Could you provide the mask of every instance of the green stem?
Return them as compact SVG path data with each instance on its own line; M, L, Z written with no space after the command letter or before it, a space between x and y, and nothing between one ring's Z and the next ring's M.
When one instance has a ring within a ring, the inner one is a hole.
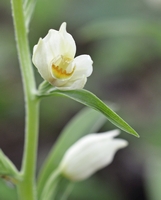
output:
M12 6L12 11L14 23L15 32L18 52L23 83L26 108L26 120L25 139L25 143L23 159L22 167L21 172L22 176L22 180L19 184L18 187L19 199L24 200L36 200L35 172L36 168L37 148L38 133L39 109L39 102L36 96L36 86L32 66L30 54L28 41L27 32L25 25L25 21L23 9L23 4L22 0L11 0Z
M38 101L30 101L28 104L27 109L28 109L26 133L25 143L25 147L24 152L22 169L21 173L22 173L23 180L18 186L19 198L22 200L35 200L37 199L36 188L35 174L36 166L37 151L38 127L38 123L39 109L39 105Z

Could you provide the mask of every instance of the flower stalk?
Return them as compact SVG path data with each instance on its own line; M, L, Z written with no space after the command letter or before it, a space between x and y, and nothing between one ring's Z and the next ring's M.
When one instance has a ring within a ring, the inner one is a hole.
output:
M23 0L11 0L12 8L12 12L14 24L17 47L22 77L24 91L25 101L26 116L25 123L26 127L25 128L25 141L23 159L21 171L22 181L18 185L18 191L20 200L36 200L35 185L35 172L36 166L37 150L38 130L39 102L36 96L36 86L32 66L29 48L29 44L28 39L27 32L25 24L25 19L23 9Z

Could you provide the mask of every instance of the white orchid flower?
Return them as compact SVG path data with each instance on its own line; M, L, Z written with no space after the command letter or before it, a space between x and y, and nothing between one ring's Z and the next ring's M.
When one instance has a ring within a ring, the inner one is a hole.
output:
M118 150L127 146L128 142L122 139L113 138L119 134L119 130L112 130L114 131L109 131L104 133L98 134L90 134L80 139L67 150L61 162L59 167L60 173L64 175L64 176L73 181L80 181L86 179L96 172L98 170L103 168L111 163L117 150Z
M87 79L91 74L93 70L91 57L88 55L82 55L75 57L76 50L76 46L75 42L73 38L66 30L66 23L64 22L60 27L59 31L51 29L45 37L39 39L38 44L34 46L33 52L33 56L32 60L34 64L43 78L51 84L59 89L64 90L78 89L82 89L86 83Z

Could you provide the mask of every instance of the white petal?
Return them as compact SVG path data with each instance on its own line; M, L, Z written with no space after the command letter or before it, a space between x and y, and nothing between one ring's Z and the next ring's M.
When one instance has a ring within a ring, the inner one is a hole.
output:
M53 79L51 75L49 67L49 63L50 63L53 57L52 53L49 49L45 42L40 38L37 45L35 45L33 51L33 55L32 60L34 64L43 78L48 81L50 82Z
M48 33L43 39L43 40L51 54L52 54L52 60L57 58L57 57L61 55L61 46L60 48L61 41L61 37L58 31L53 29L50 29Z
M66 25L64 22L61 26L59 31L52 29L50 29L48 33L43 39L46 44L48 47L53 56L53 60L54 60L61 56L61 55L64 56L68 57L72 59L74 58L76 50L76 47L75 42L73 38L70 34L66 32Z
M63 90L71 90L82 89L84 86L87 80L88 79L84 76L83 75L80 79L74 80L71 79L71 80L64 81L58 80L55 81L54 84L58 89Z
M61 43L60 43L62 55L66 55L65 56L73 59L75 55L76 51L76 45L74 40L71 34L67 33L66 28L66 24L64 21L60 27L59 32L61 36Z
M119 130L115 130L113 131L112 131L100 134L91 134L84 137L78 141L68 149L64 156L60 165L60 168L63 174L70 179L74 181L80 181L86 179L98 170L110 164L112 161L117 150L118 150L127 146L127 141L126 141L122 139L118 139L112 138L119 134Z
M74 59L74 64L75 62L76 69L73 75L73 77L81 76L82 74L86 76L87 77L88 77L92 74L93 70L93 65L92 67L93 62L90 56L88 55L81 55L79 56Z
M76 68L73 75L72 76L68 81L64 81L64 82L60 80L56 80L54 83L57 88L61 90L67 90L82 89L86 83L87 82L87 78L85 78L91 75L93 69L92 65L93 61L91 60L90 56L86 55L83 55L76 57L73 62L76 67Z

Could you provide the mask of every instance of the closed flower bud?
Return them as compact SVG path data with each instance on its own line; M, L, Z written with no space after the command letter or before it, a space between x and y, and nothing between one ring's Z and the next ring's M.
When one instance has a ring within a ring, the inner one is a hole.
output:
M89 55L82 55L75 57L76 50L76 46L75 42L73 38L66 30L66 23L62 23L61 27L60 27L59 31L51 29L45 37L39 39L38 44L34 46L33 52L33 56L32 60L34 64L43 78L51 84L59 89L63 90L82 89L86 83L87 79L91 74L93 70L92 66L93 62Z
M67 150L61 162L59 167L60 173L64 175L64 176L73 181L80 181L86 179L96 172L96 171L101 169L105 167L111 163L117 150L118 150L127 146L128 142L122 139L115 138L113 138L119 134L119 130L115 130L111 131L99 134L90 134L80 139Z

